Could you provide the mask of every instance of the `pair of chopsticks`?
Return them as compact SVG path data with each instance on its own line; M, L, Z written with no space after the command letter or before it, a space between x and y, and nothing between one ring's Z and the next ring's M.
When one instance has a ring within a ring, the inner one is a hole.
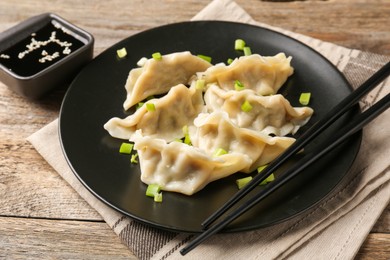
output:
M180 251L183 256L207 239L224 228L230 223L297 175L303 170L324 155L346 140L361 129L380 114L389 108L390 104L390 93L365 111L357 116L348 124L341 129L329 139L317 147L310 155L306 156L300 161L281 175L262 190L232 212L219 222L212 226L211 225L258 185L290 158L321 133L334 122L353 107L358 101L372 90L390 75L390 61L379 70L358 88L345 98L322 118L310 128L292 145L280 156L271 163L258 175L253 178L244 188L240 190L219 209L202 223L202 227L206 230L194 239Z

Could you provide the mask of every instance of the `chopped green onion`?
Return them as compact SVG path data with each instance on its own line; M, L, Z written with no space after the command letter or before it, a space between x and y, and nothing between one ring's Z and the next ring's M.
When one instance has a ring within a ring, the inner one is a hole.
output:
M248 100L244 100L246 101L241 105L241 110L245 112L250 112L252 109L253 108L251 104L250 104Z
M248 56L252 54L252 52L250 48L250 47L247 46L243 48L244 54L246 56Z
M119 152L123 154L131 154L133 148L133 144L129 143L122 143L120 147Z
M268 165L262 165L264 166L260 166L257 168L257 172L259 173L263 171Z
M174 141L177 142L183 143L183 140L179 138L175 138Z
M238 189L241 189L246 185L252 180L252 177L250 176L247 177L239 179L236 180L236 183L238 187Z
M268 176L265 180L264 180L258 185L264 185L268 183L273 181L275 178L273 172L272 174ZM268 165L265 165L258 167L257 170L258 173L262 172Z
M221 148L219 148L214 152L214 156L217 157L228 153L225 149Z
M146 196L151 197L155 197L156 194L160 193L161 189L161 186L157 184L152 184L148 185L148 186L146 190Z
M154 197L154 201L157 202L162 202L163 196L162 197L162 192L158 193L156 193Z
M230 58L227 60L227 64L230 65L234 60Z
M130 161L131 163L136 164L138 163L137 156L138 158L138 154L136 153L134 154L132 154Z
M154 104L152 103L146 103L146 107L147 111L152 112L154 112L156 109Z
M136 109L137 109L141 108L144 104L144 102L139 102L136 107Z
M189 133L185 134L184 141L185 144L190 145L192 144L190 138L189 134L187 134Z
M123 48L117 50L117 55L119 58L123 58L127 55L127 51L126 48L123 47Z
M258 185L266 185L266 184L275 180L275 177L273 173L272 174L268 176L265 180L264 180Z
M311 95L311 93L309 92L305 92L307 93L301 93L299 100L300 104L304 105L308 105L310 101Z
M196 81L195 89L196 88L198 90L203 90L205 86L205 81L204 79L200 79Z
M162 56L160 52L156 52L152 54L152 58L156 60L162 60Z
M235 50L243 50L246 44L244 40L240 39L236 39L235 42Z
M235 80L234 86L235 90L239 91L244 89L245 87L239 80Z
M201 54L197 55L198 57L210 63L211 63L212 59L210 56L202 55Z
M189 134L188 126L186 124L185 127L184 125L182 129L184 136L184 143L188 145L191 145L191 142Z

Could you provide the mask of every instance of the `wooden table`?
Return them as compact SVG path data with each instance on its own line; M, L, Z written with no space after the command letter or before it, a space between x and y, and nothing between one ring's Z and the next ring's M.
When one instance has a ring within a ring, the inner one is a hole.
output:
M57 90L37 101L26 100L11 92L4 84L0 83L0 258L13 259L19 258L38 259L129 259L136 258L120 241L98 214L84 201L68 185L45 161L26 140L28 136L58 117L61 102L65 90ZM348 47L377 53L390 55L390 2L386 0L342 0L320 1L281 1L235 0L256 20ZM29 17L44 12L54 12L93 34L95 38L95 56L118 41L136 32L168 23L188 20L209 3L211 0L148 0L115 0L109 1L91 0L87 1L73 0L61 1L39 0L1 0L0 5L0 32ZM358 255L357 259L390 259L390 207L388 207L370 233Z

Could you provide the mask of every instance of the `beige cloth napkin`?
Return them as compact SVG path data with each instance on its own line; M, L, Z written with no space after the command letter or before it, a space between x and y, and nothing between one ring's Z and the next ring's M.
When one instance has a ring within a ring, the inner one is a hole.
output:
M107 223L136 256L142 259L281 259L350 259L354 257L374 224L390 200L390 172L389 168L390 144L390 134L389 129L390 111L387 111L365 128L360 152L352 168L337 189L317 206L294 218L278 225L253 231L230 234L218 234L211 238L184 257L179 254L180 248L192 238L189 234L173 233L152 228L134 221L110 208L94 197L77 179L68 166L61 151L58 134L58 124L57 119L28 138L36 149L63 178L95 209L99 212ZM193 20L227 20L255 24L287 34L309 45L320 52L341 70L355 88L390 59L389 57L348 49L254 21L243 9L232 0L214 0L197 15ZM386 80L377 90L366 97L361 103L363 110L390 91L390 80Z

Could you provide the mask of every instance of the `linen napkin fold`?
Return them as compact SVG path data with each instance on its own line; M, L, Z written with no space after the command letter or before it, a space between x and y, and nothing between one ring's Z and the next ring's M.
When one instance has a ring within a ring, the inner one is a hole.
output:
M390 169L389 164L390 148L390 134L388 128L390 110L380 116L364 129L361 148L354 164L340 185L317 206L294 218L274 226L252 231L229 234L217 234L182 258L179 252L180 248L191 239L191 235L160 230L134 221L109 207L93 196L77 179L67 164L60 146L58 132L58 120L54 121L32 135L28 139L43 157L103 218L112 229L139 259L291 259L352 259L358 251L372 227L390 201ZM390 57L349 49L254 21L241 7L231 0L214 0L192 19L195 20L226 20L254 24L283 33L303 42L320 52L341 70L354 88L355 88L388 61ZM365 98L360 104L364 110L389 92L390 88L389 78Z

